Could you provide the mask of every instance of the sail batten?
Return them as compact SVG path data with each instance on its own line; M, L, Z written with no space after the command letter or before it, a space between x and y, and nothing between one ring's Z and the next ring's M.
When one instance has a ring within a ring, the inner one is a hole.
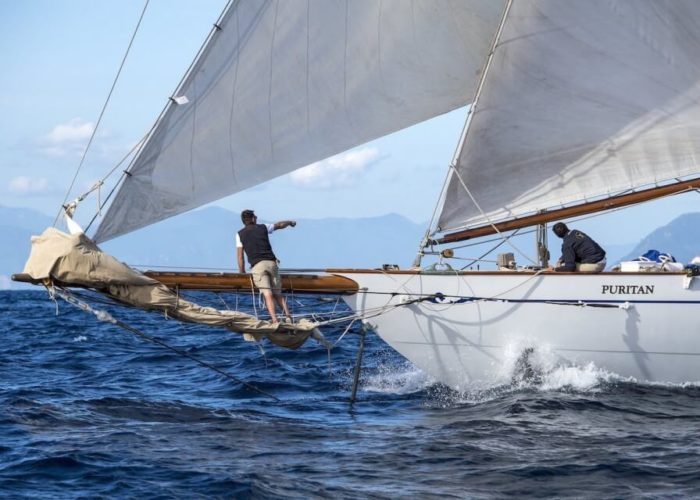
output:
M466 141L460 153L446 192L438 227L444 232L518 218L538 211L656 183L664 179L688 177L700 172L700 74L700 3L689 0L592 0L585 2L564 2L553 0L518 0L512 5Z
M169 107L134 161L94 237L102 242L255 185L406 127L463 106L470 100L502 10L502 2L490 0L386 0L379 2L372 0L252 0L234 3L218 22L219 29L213 35L177 92L189 102Z

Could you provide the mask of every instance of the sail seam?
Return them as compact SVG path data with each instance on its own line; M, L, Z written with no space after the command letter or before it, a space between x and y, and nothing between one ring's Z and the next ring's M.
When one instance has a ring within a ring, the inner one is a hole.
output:
M234 74L231 92L231 106L229 118L229 153L231 168L231 172L234 182L238 184L236 173L236 164L233 146L233 138L232 140L236 100L236 95L241 49L240 24L240 18L238 10L237 8L234 12L235 16L236 38L236 42L237 52L234 70Z
M309 90L310 80L309 76L310 70L309 62L310 46L310 0L307 0L307 14L306 19L307 23L306 30L306 72L305 76L306 94L306 125L307 133L310 133L310 88Z
M270 72L269 77L268 100L268 128L270 151L271 154L274 158L273 120L272 94L273 92L273 76L275 43L277 31L277 22L279 6L279 0L276 1L273 19L270 52Z

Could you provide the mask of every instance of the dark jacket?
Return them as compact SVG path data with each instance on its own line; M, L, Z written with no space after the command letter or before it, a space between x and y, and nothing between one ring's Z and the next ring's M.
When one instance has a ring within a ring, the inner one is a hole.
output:
M249 224L238 232L242 244L249 263L251 267L261 261L267 260L276 261L276 257L271 247L269 239L267 226L263 224Z
M604 259L606 254L604 250L592 239L583 232L576 230L571 230L564 236L562 246L562 265L556 268L556 271L576 271L576 263L597 263Z

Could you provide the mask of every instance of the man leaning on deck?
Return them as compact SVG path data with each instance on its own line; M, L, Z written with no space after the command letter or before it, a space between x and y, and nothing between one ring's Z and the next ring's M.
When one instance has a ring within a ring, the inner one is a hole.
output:
M559 272L572 272L576 271L585 272L600 272L604 270L606 263L606 253L601 246L597 244L594 240L584 233L575 229L571 231L563 222L558 222L553 227L553 232L559 237L563 239L562 246L562 255L557 265L552 270Z

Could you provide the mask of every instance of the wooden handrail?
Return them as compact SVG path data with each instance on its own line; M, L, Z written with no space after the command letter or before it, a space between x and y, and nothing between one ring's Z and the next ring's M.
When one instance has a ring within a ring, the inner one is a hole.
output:
M670 195L678 194L692 190L700 189L700 178L648 189L569 207L553 210L490 225L482 226L449 233L437 239L431 240L429 244L441 244L452 243L474 238L536 225L544 223L631 205Z

